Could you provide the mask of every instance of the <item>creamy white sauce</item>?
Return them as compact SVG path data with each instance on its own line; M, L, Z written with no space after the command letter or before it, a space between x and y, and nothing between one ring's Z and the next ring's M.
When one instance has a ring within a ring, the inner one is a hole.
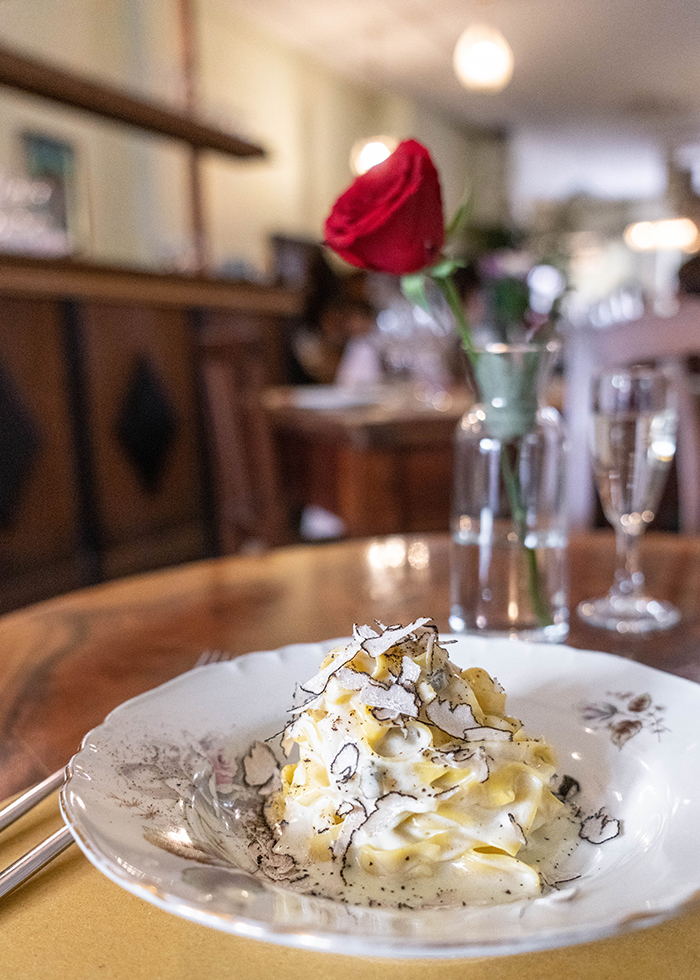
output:
M296 751L299 759L282 770L282 789L267 802L266 817L276 837L275 853L292 857L298 870L294 889L360 905L417 907L511 902L541 894L543 881L552 883L565 877L559 867L576 844L580 823L548 789L556 766L550 746L525 734L520 722L505 713L505 692L483 669L457 670L438 643L435 629L424 619L408 627L373 630L362 627L347 648L333 652L306 686L310 699L286 731L282 744L291 758Z

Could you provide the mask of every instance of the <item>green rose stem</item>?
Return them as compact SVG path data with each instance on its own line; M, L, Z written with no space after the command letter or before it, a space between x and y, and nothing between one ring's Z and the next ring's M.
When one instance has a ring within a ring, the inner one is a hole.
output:
M536 550L526 544L526 512L522 503L520 483L512 468L506 447L504 445L500 454L500 464L501 472L511 508L512 517L516 526L519 540L525 552L528 571L528 585L532 606L538 625L542 627L554 625L550 610L543 593L543 585L537 559ZM455 318L459 331L463 348L474 367L480 355L474 345L462 302L449 272L447 275L431 276L445 298Z

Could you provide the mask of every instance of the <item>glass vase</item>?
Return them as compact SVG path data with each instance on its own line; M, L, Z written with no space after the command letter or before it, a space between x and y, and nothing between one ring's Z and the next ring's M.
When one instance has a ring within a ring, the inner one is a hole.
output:
M565 437L558 410L544 404L543 396L557 342L536 344L489 344L471 356L471 381L477 393L477 403L462 417L456 431L451 528L451 603L450 626L453 631L534 641L561 642L568 634L565 497L564 492Z

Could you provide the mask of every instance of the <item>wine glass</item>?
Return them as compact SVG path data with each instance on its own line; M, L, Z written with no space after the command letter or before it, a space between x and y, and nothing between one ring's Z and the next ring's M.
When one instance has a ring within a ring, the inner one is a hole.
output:
M600 371L594 376L592 386L593 427L592 432L592 452L596 482L605 516L615 530L617 549L615 579L607 596L582 602L578 607L579 616L591 625L616 630L621 633L642 633L671 627L679 621L680 613L672 604L651 598L645 591L644 577L639 565L639 545L641 536L655 516L675 451L677 419L673 382L668 372L661 368L632 367Z

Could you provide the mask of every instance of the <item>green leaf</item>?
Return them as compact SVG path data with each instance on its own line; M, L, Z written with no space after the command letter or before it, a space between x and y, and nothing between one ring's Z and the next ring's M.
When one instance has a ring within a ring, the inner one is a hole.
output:
M416 273L402 276L400 282L402 291L407 300L413 304L420 307L430 314L431 309L425 289L426 277L424 273Z
M466 194L464 200L458 208L449 224L446 228L445 235L448 242L461 233L466 225L471 213L473 205L473 194L470 189Z

